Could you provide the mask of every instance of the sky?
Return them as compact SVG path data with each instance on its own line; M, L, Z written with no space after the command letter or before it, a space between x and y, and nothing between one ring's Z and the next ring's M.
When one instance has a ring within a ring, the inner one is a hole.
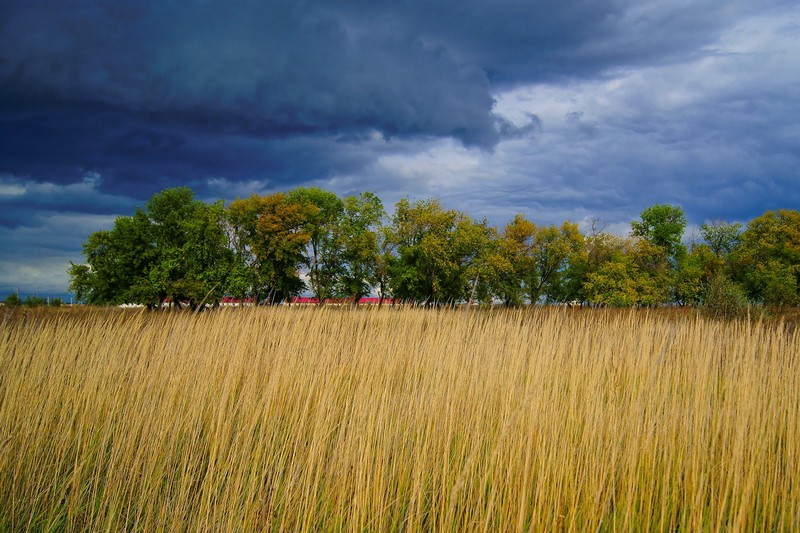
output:
M687 236L704 221L747 221L770 209L800 208L800 10L796 0L350 0L126 1L0 0L0 259L0 300L8 293L65 295L69 262L82 263L81 247L91 232L112 228L116 216L127 216L160 189L184 185L209 202L316 185L343 196L375 191L390 212L399 198L440 198L444 205L501 227L519 213L538 224L578 223L582 229L598 218L611 231L624 235L643 209L658 202L682 206L689 222Z

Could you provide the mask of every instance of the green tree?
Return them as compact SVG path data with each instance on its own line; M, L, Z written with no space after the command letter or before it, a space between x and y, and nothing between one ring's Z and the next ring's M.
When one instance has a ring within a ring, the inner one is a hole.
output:
M300 275L301 269L308 266L305 250L310 240L308 229L308 218L316 214L317 208L309 203L289 200L284 193L276 193L266 196L254 195L246 199L232 201L227 211L235 256L234 267L235 292L252 296L258 302L265 300L270 303L277 303L301 292L305 287Z
M708 244L700 244L692 246L689 253L678 261L675 273L674 291L675 301L682 305L698 305L703 303L707 286L710 281L718 276L724 276L725 259L713 252Z
M374 193L366 192L358 196L350 196L344 199L342 215L336 228L334 241L341 261L341 274L338 279L337 288L338 295L350 298L356 303L369 293L372 287L381 283L381 262L379 244L381 225L386 215L381 201Z
M635 237L639 237L666 251L668 257L676 261L681 254L685 251L681 242L686 225L686 220L683 210L678 206L662 204L657 204L644 209L640 216L640 220L631 221L632 234Z
M715 318L732 319L745 317L749 309L749 302L745 293L741 287L723 274L719 273L711 278L704 288L703 299L703 308L704 313Z
M750 299L769 305L787 306L800 304L800 219L800 211L784 209L777 211L769 211L750 221L741 236L741 243L731 255L731 273L734 280L741 284Z
M43 298L36 295L29 295L24 299L23 305L27 307L41 307L47 305L47 299Z
M307 215L305 230L309 237L305 261L308 267L309 288L322 304L328 298L336 296L337 288L344 273L341 243L337 235L340 221L344 211L344 204L336 194L317 187L300 187L287 192L287 201L302 206Z
M93 278L91 268L88 264L76 264L70 261L70 266L67 271L70 281L68 291L74 294L77 302L85 302L92 291Z
M392 274L395 269L398 262L397 255L397 244L394 229L391 223L384 222L379 225L376 232L377 246L377 252L375 268L374 272L376 289L379 295L379 305L382 304L385 298L392 298L394 295L392 287Z
M94 304L138 303L155 305L170 297L173 302L182 302L195 307L208 297L221 295L230 266L231 256L222 222L223 210L221 203L211 205L195 200L192 191L183 186L157 193L131 217L117 217L112 229L92 233L84 245L85 265L71 264L69 269L70 287L78 300Z
M231 265L232 259L224 226L224 208L221 202L210 205L194 199L194 193L184 186L165 190L154 195L146 204L146 213L150 223L150 232L154 245L154 259L147 276L149 283L137 288L139 292L133 300L142 303L160 302L169 297L175 304L182 302L193 308L199 305L208 297L220 297L225 287L226 278Z
M584 287L587 300L591 303L616 307L626 307L638 304L641 299L640 272L630 258L626 256L621 256L604 263L601 267L588 275Z
M595 271L588 274L584 289L587 300L593 303L620 307L638 305L653 306L668 302L671 283L671 275L667 266L665 250L646 240L633 238L622 242L622 246L613 252L607 260Z
M267 278L266 266L262 264L263 259L255 253L255 244L258 239L258 222L262 209L265 209L263 197L257 195L253 195L245 199L237 199L230 203L226 212L226 229L231 248L234 254L234 258L227 287L229 293L243 300L251 296L258 303L261 297L269 290Z
M454 299L465 300L470 304L474 301L491 302L493 295L493 282L498 272L503 266L496 252L497 232L495 228L489 226L486 220L477 221L465 216L457 223L454 234L454 251L461 269L463 295Z
M569 288L571 271L569 266L580 262L585 252L585 241L576 224L566 220L560 227L553 225L545 227L541 226L537 229L535 251L539 291L549 301L564 301L568 299L572 299ZM531 297L536 293L531 292Z
M491 257L492 270L488 281L491 285L491 294L507 306L514 306L521 305L525 299L521 281L518 271L520 262L519 243L512 238L505 230L502 235L497 235L494 240L495 244Z
M700 233L711 251L716 255L722 257L726 257L735 250L740 241L742 225L738 223L730 223L723 221L717 221L710 223L705 223L700 226Z
M183 260L186 265L184 279L194 287L189 297L196 304L201 297L200 302L217 301L226 291L234 261L234 256L225 228L226 211L222 200L209 204L198 204L192 216L185 221L186 240L181 249Z
M526 290L530 283L529 279L533 277L534 271L532 256L533 241L536 230L536 225L524 217L524 215L518 214L505 227L498 245L501 255L505 261L505 269L499 269L497 296L507 305L518 305L526 299Z
M158 299L158 293L150 286L149 273L156 260L156 247L151 229L151 224L145 212L140 209L131 217L119 217L115 220L113 228L92 233L82 247L87 261L85 265L72 264L68 270L70 277L70 290L74 291L77 299L95 305L130 303L155 303Z
M21 299L17 293L10 293L4 300L5 305L9 306L13 306L15 307L23 305L24 301Z
M591 300L586 290L586 285L589 275L596 272L607 262L625 253L626 239L605 231L605 225L598 219L593 219L588 233L584 237L583 249L572 257L568 269L568 288L569 294L564 300L577 300L581 302L586 302Z
M420 200L413 202L403 198L396 205L391 227L390 238L396 248L395 254L385 258L389 272L392 291L396 297L430 304L453 303L467 299L471 292L472 272L471 268L481 256L480 246L486 241L478 235L486 234L486 224L473 222L466 214L459 211L444 209L438 199Z
M490 303L498 298L505 306L519 305L524 301L519 280L516 276L512 262L514 247L514 243L505 239L505 235L500 235L497 228L488 226L484 221L479 227L481 243L479 249L479 254L470 269L469 279L473 281L470 290L470 300L475 300L486 303Z
M576 224L567 221L560 226L538 226L521 215L517 215L505 228L502 246L513 269L514 276L521 284L508 280L503 298L508 304L519 301L520 291L534 304L544 297L551 301L566 298L569 291L568 268L571 262L577 262L585 251L585 242Z

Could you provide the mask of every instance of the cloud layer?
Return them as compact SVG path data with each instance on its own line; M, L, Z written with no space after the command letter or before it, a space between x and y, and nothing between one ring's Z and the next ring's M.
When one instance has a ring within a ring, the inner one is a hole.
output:
M747 220L770 208L799 206L800 136L796 88L800 83L800 11L793 2L592 0L383 2L251 1L65 3L0 1L0 203L0 293L24 284L49 292L63 292L66 277L30 275L37 265L80 260L80 242L164 187L188 184L203 198L225 198L315 184L343 194L373 189L390 205L401 197L438 195L447 204L502 225L517 211L545 223L601 217L620 230L643 208L655 202L681 203L695 225L712 218Z

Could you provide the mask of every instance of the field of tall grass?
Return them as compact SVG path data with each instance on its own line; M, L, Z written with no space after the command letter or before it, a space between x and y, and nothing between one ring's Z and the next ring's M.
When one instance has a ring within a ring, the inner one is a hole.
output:
M652 311L613 312L563 309L509 310L484 312L290 307L201 313L73 311L7 316L0 332L0 530L188 531L599 531L606 530L767 531L800 529L800 333L779 323L711 321L695 315L672 317Z

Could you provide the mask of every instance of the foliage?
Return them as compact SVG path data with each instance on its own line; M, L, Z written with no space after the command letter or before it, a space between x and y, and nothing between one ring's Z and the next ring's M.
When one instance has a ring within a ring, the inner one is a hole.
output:
M266 300L271 303L279 302L301 292L305 286L300 277L300 266L308 266L308 260L304 252L311 238L309 231L309 218L317 214L319 208L308 202L291 200L281 192L266 196L254 195L247 199L233 201L229 208L229 219L235 239L235 245L237 269L236 288L242 293L252 295L256 301Z
M4 304L11 307L17 307L21 306L28 307L43 307L41 306L58 307L64 305L62 298L45 298L35 295L28 295L24 300L16 293L10 293L3 301Z
M91 267L87 264L76 264L70 261L70 266L67 271L70 281L68 291L74 294L76 301L85 303L92 291L93 283L94 282Z
M734 279L739 282L752 300L769 305L797 305L800 301L800 212L793 210L766 211L763 215L750 221L741 236L741 243L732 255L731 261Z
M77 300L93 304L118 304L128 302L151 303L159 297L149 283L149 272L155 263L158 251L151 234L150 222L143 210L138 210L133 217L117 217L112 230L96 232L90 235L83 248L87 261L85 265L72 264L68 272L71 276L70 289L75 291Z
M429 304L454 303L467 299L470 292L470 276L477 274L478 264L483 255L483 246L487 244L490 233L486 224L473 221L464 213L453 210L445 210L438 199L412 201L402 198L396 205L390 238L396 247L396 257L388 257L391 289L396 297Z
M8 306L14 306L14 307L23 305L24 301L21 299L17 293L10 293L4 300L4 304Z
M718 274L711 279L705 288L703 299L703 311L707 314L717 318L729 319L744 318L749 311L749 302L745 293L736 283L732 281L722 274Z
M523 295L528 301L536 303L543 297L550 301L568 299L565 289L569 278L565 275L569 266L576 263L585 251L585 242L576 224L567 221L561 227L553 226L538 226L521 215L517 215L505 228L501 248L510 267L505 269L506 275L505 283L501 283L501 291L499 295L506 303L520 303Z
M703 302L705 286L714 277L722 274L725 266L725 260L714 253L708 245L700 244L692 247L691 251L679 260L676 267L674 286L674 298L676 303L683 305L699 305Z
M739 223L729 223L725 221L716 221L712 223L705 223L700 226L700 233L712 252L716 255L725 257L735 250L739 243L742 225Z
M78 300L94 304L138 303L156 305L169 298L174 302L187 302L191 307L200 304L206 296L213 294L220 297L232 259L222 223L224 208L221 203L209 204L195 200L192 191L184 187L163 190L155 195L131 217L118 217L111 230L94 232L83 246L88 264L78 265L72 263L68 271L70 278L70 290L74 291Z
M374 273L375 279L375 288L379 295L381 303L384 298L389 298L393 297L392 286L392 273L397 262L396 257L397 244L392 224L379 224L376 231L377 249L375 258L376 260Z
M639 272L635 265L627 258L619 258L621 259L605 262L597 271L590 273L584 286L588 301L597 304L619 307L637 305L640 301L640 293L642 288L637 282L639 278Z
M232 259L223 227L224 207L221 202L209 204L194 200L192 192L184 187L166 190L153 196L146 206L155 247L155 260L148 273L149 285L137 301L145 303L155 295L160 302L167 296L174 302L187 301L192 305L199 304L209 292L220 297Z
M682 246L681 242L686 225L686 220L683 210L678 206L662 204L657 204L644 209L640 216L640 220L631 221L632 236L642 238L665 251L670 258L677 258L682 252Z
M518 214L501 230L462 212L445 208L438 199L397 201L393 216L387 217L380 198L368 192L343 198L314 186L235 200L226 207L222 201L207 203L196 200L191 190L183 187L158 192L130 217L118 217L110 229L92 233L84 244L85 264L69 263L70 288L77 300L94 304L144 303L153 306L169 300L195 308L227 295L275 304L308 290L322 302L331 297L357 300L373 291L381 295L432 305L468 302L501 302L508 306L533 303L576 301L615 306L676 304L702 305L711 281L721 275L736 283L753 303L784 307L800 305L800 213L793 210L769 211L749 222L743 232L740 224L720 221L700 225L704 242L687 248L680 242L687 222L679 206L656 204L642 211L640 219L632 222L632 237L624 238L606 232L596 219L585 236L572 221L557 225L537 224Z
M341 220L334 230L334 237L341 263L339 276L336 282L336 296L350 298L356 303L362 297L367 295L373 286L380 284L380 264L379 249L380 226L386 215L381 201L374 193L366 192L358 196L349 196L344 200Z
M299 205L306 216L304 231L309 235L305 263L309 268L308 275L310 291L321 301L337 295L337 285L344 271L341 243L337 231L341 226L344 205L341 199L335 194L317 187L306 188L302 187L288 191L286 199L289 203Z
M590 273L584 286L587 300L593 303L618 307L639 305L644 306L655 306L668 302L670 285L672 281L665 250L646 240L632 239L621 243L622 247L607 260L594 272Z

